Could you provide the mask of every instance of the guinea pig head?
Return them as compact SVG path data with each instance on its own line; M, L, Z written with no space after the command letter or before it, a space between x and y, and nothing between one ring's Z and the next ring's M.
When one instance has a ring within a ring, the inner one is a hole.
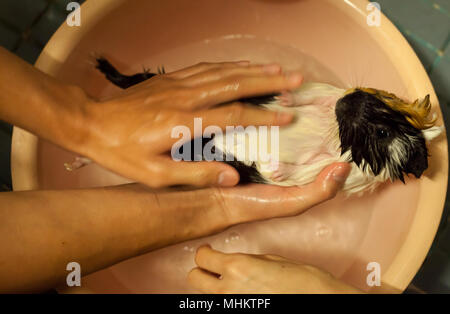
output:
M428 153L423 130L430 128L434 123L429 117L431 107L428 95L422 102L407 103L394 95L380 90L364 88L350 89L336 104L335 111L339 127L339 135L341 146L341 154L351 153L348 161L352 161L362 169L366 171L371 171L375 176L383 173L393 180L399 179L404 181L403 174L414 174L418 179L428 167Z

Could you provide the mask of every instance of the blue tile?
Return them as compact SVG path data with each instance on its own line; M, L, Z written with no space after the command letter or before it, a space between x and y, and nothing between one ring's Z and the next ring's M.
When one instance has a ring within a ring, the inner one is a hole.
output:
M45 13L39 20L31 29L31 38L39 42L41 45L45 45L54 33L65 20L67 15L60 11L56 5L51 5Z
M448 0L425 0L431 2L432 2L435 9L440 10L441 10L447 14L450 14L450 1Z
M450 103L450 45L448 45L443 55L440 59L438 63L434 66L432 71L430 75L431 80L438 96L442 104L443 103Z
M434 51L419 43L406 34L403 34L408 41L428 73L430 72L433 66L434 61L435 61L438 54Z
M35 44L28 41L23 41L15 52L15 53L23 59L31 64L34 64L38 57L42 49L42 48Z
M401 26L401 29L410 31L413 36L429 43L438 49L441 48L447 37L450 26L450 20L447 15L434 8L431 1L424 1L398 0L394 1L390 0L376 0L381 6L381 11L397 25Z
M412 282L412 284L421 290L430 293L444 293L450 291L450 257L442 251L438 250L433 250L427 257L419 272Z
M13 49L20 39L20 35L19 33L12 30L4 25L4 24L0 23L0 46L2 46L9 50Z
M447 133L447 137L449 137L450 139L450 133L449 135L450 129L450 103L445 102L443 98L438 96L439 100L439 102L443 117L446 128ZM445 204L446 207L450 207L450 194L447 194L447 200ZM450 190L450 185L448 187Z
M19 1L15 0L0 0L0 19L6 22L22 31L23 31L32 25L33 21L42 13L48 4L46 0L23 0Z
M450 226L447 222L446 226L441 232L438 239L438 245L440 249L444 251L448 254L450 254Z
M68 14L67 7L68 3L73 2L77 2L81 5L84 1L85 0L80 0L76 1L72 0L58 0L54 2L55 7L61 12Z
M378 0L384 13L390 18L403 34L413 48L429 74L439 99L447 129L450 130L450 47L448 47L450 24L450 17L448 13L450 1L446 0ZM413 282L409 293L426 292L450 292L450 218L449 214L450 208L450 197L448 197L445 206L443 217L437 239L433 244L433 248ZM439 51L446 48L446 52Z

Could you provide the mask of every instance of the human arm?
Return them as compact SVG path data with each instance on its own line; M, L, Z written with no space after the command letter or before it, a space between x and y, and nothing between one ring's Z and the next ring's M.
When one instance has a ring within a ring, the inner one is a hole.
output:
M334 164L325 169L313 183L303 187L282 187L263 185L240 186L232 188L211 188L195 190L183 190L175 189L153 190L138 184L91 189L55 191L33 191L0 193L0 250L0 292L33 292L52 288L64 283L67 263L76 262L81 265L82 275L86 275L132 257L169 245L219 232L235 224L270 218L297 215L315 205L333 197L341 187L350 169L349 164Z
M218 104L229 103L236 99L295 88L301 84L302 78L299 73L283 74L279 65L250 65L246 62L203 63L174 72L156 76L124 91L115 97L104 100L95 99L86 94L80 87L63 82L44 73L26 63L0 47L0 119L20 127L66 149L88 158L125 177L153 187L161 187L181 184L199 186L235 186L239 180L238 172L230 166L219 162L176 162L170 158L171 147L178 140L171 137L172 130L179 125L188 126L193 136L194 118L203 118L203 129L210 125L224 126L271 125L285 125L291 121L293 116L245 106L237 102L219 107L213 107Z

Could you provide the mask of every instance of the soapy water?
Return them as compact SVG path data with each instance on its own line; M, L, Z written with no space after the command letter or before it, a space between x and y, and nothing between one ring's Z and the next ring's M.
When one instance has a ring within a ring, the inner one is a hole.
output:
M403 241L416 207L418 185L417 181L410 181L406 186L396 183L381 188L373 194L345 199L340 197L321 205L299 216L249 223L236 226L216 235L167 247L121 263L109 268L115 277L125 287L136 293L191 293L196 292L187 285L186 274L195 266L194 259L196 249L201 245L208 244L219 251L278 255L319 267L348 282L363 289L367 289L365 284L366 261L378 261L383 269L388 266ZM162 65L170 72L200 62L212 62L242 60L249 60L253 63L279 63L285 71L300 70L307 81L323 82L343 88L350 87L335 74L315 59L294 47L281 45L268 40L241 35L231 35L215 39L207 39L153 55L143 62L121 70L129 74L140 72L143 66L154 69ZM103 96L110 96L113 87L111 85L103 91ZM395 219L390 218L392 211L396 211ZM403 200L401 205L391 200Z

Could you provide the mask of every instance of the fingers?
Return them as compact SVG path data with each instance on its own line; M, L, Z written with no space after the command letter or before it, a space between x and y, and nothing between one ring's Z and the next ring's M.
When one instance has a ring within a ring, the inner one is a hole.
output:
M221 195L230 225L252 221L281 217L294 216L302 213L310 208L334 197L340 189L344 186L346 178L351 170L351 166L346 163L335 163L325 168L319 175L314 182L304 186L298 187L283 187L257 184L237 187L232 189L217 189L217 193Z
M304 186L298 187L292 187L284 188L286 194L285 201L285 206L282 208L279 207L278 212L274 211L270 215L276 215L276 217L297 215L302 213L314 206L322 203L335 197L339 191L343 188L347 177L352 169L349 163L335 163L322 170L314 182Z
M292 189L292 195L300 197L304 200L305 209L335 197L338 192L342 189L351 170L350 164L346 163L335 163L322 170L314 182L296 190Z
M193 268L188 274L188 281L190 285L191 285L200 291L206 293L217 292L217 287L219 283L220 285L220 280L214 275L199 268Z
M282 74L271 74L261 75L247 74L235 75L219 80L206 83L191 89L192 96L194 100L193 105L197 108L207 107L219 104L230 102L237 99L269 94L295 89L301 85L303 78L300 73L294 72L286 75Z
M218 162L182 162L184 161L177 162L165 157L158 162L165 170L163 175L165 183L168 185L187 185L199 187L210 186L232 187L238 184L240 178L238 172L232 167L224 163Z
M259 258L263 260L275 261L280 262L288 262L292 263L292 261L286 258L276 255L265 254L263 255L254 255L255 258Z
M289 124L294 117L292 113L271 111L248 106L238 103L234 103L229 105L211 109L207 111L199 111L196 115L201 117L203 120L204 127L214 125L224 129L228 126L247 126L251 125L256 126L260 126L264 125L271 126L277 125L278 126Z
M188 276L189 283L200 291L208 293L237 293L235 292L247 293L253 289L245 285L251 280L249 276L252 272L252 267L258 267L257 261L251 255L236 253L223 253L213 249L208 245L198 247L196 254L195 261L198 266L191 271ZM242 284L247 287L239 289L238 288Z
M196 253L195 260L198 267L191 270L188 276L188 280L191 285L197 289L205 293L222 293L227 292L221 287L225 284L222 276L224 276L230 266L230 261L234 258L236 258L236 254L227 254L214 250L209 245L205 245L198 248Z
M215 69L219 69L241 67L245 67L249 65L249 61L237 61L235 62L226 62L212 63L202 62L192 66L176 71L167 74L167 76L178 79L182 79L204 72Z
M160 188L169 186L186 185L197 187L215 186L218 187L231 187L238 184L240 177L238 172L233 167L221 162L197 162L181 161L177 162L166 156L159 156L151 159L142 164L135 163L131 159L128 164L128 176L134 180L145 184L153 188Z
M203 63L165 75L165 76L177 79L177 83L185 87L181 94L183 94L184 101L179 101L180 104L188 109L201 108L229 102L241 98L275 93L293 89L300 86L303 79L300 73L295 72L285 75L281 73L281 68L278 64L258 65L250 65L245 61L239 62Z
M251 126L281 126L289 124L293 120L294 116L292 113L271 111L248 106L238 103L234 103L229 105L193 113L178 113L177 119L173 120L167 125L167 129L172 129L170 139L162 144L161 151L166 151L172 149L174 144L180 144L180 135L183 135L183 142L202 136L208 127L207 133L213 133L217 134L223 130L227 130L227 127L236 127L240 126L244 127Z
M224 270L224 265L229 259L230 256L224 253L212 249L209 245L205 245L198 248L196 253L195 260L196 264L201 268L215 274L223 274Z
M180 81L184 84L188 86L195 86L204 83L221 80L230 77L234 76L247 75L245 76L252 75L277 74L281 73L281 67L277 64L270 64L266 65L262 65L240 66L229 66L215 67L207 71L204 71L188 77Z
M281 257L273 256L258 256L247 254L227 254L216 251L209 247L205 246L199 248L197 254L196 259L215 260L213 267L220 268L221 275L220 279L214 274L200 265L192 270L188 275L188 282L195 288L206 293L327 293L361 293L358 290L341 282L328 273L315 267L291 261ZM208 261L209 265L213 262Z

